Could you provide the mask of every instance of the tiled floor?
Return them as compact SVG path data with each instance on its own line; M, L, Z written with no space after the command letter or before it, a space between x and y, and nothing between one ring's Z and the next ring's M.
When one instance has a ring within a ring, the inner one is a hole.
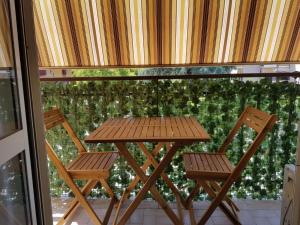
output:
M276 201L238 200L236 203L240 209L240 214L239 212L240 219L243 225L280 225L280 209L281 205L280 201ZM148 200L144 200L128 221L128 225L171 225L172 223L162 210L154 201ZM62 216L70 201L70 199L52 199L54 224ZM85 211L80 208L70 224L73 225L93 225ZM210 225L226 225L231 223L220 210L216 210L210 219L207 224ZM105 200L91 200L93 207L98 215L102 218L109 203ZM208 202L196 202L194 206L196 213L196 220L200 215L208 207ZM189 216L186 210L184 213L184 224L190 224ZM171 204L171 208L176 208L175 204ZM127 202L123 208L128 206L129 202ZM112 217L114 215L113 211Z

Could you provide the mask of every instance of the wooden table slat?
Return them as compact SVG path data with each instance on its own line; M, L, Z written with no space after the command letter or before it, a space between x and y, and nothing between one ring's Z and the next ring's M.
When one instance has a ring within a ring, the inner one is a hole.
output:
M190 129L190 131L194 134L192 135L196 137L198 133L198 130L195 128L193 123L192 122L190 117L185 117L184 119L186 124Z
M148 126L147 129L147 137L153 137L154 135L154 126Z
M98 128L87 137L86 136L85 141L91 143L108 142L112 143L119 142L133 142L131 141L155 142L168 141L166 142L183 141L208 141L210 138L206 131L204 129L194 117L158 117L138 118L134 118L118 118L110 119L105 122Z

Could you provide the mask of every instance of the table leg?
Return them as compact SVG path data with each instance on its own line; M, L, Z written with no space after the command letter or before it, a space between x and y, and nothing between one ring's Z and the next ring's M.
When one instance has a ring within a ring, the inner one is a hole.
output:
M126 193L124 195L124 200L126 200L131 191L134 189L140 180L140 177L138 176L136 176L131 182L128 186L125 191ZM157 155L163 146L164 143L161 142L157 144L153 150L153 153L151 153L155 156ZM150 162L152 161L147 158L147 159L144 163L141 168L143 172L147 172L146 171L152 163Z
M121 207L124 201L126 201L129 195L136 186L140 180L141 180L139 176L135 176L135 177L130 183L126 189L123 193L118 205L114 220L113 225L116 225L117 223ZM152 154L155 156L159 153L164 144L163 142L159 142L155 147L153 150ZM142 171L145 173L147 169L152 164L150 160L148 158L141 167ZM167 147L169 149L170 147L170 143Z
M140 178L144 184L143 188L139 192L134 200L127 209L124 214L121 218L118 224L121 225L125 224L134 211L138 206L141 202L149 189L155 199L170 218L174 224L182 224L182 223L167 203L162 197L154 185L156 180L157 180L162 172L171 161L176 152L178 148L183 146L185 143L175 143L166 154L158 165L157 167L149 178L146 175L139 166L129 152L125 144L126 143L116 143L116 147L117 146L121 155L125 157L129 164Z
M175 196L176 197L176 201L180 200L180 202L183 206L184 204L184 200L177 188L169 178L163 171L161 174L161 176L166 183L167 185L171 190ZM153 154L150 153L146 147L142 142L139 142L137 143L140 148L144 153L148 160L150 161L154 168L156 168L158 167L158 163L154 157Z

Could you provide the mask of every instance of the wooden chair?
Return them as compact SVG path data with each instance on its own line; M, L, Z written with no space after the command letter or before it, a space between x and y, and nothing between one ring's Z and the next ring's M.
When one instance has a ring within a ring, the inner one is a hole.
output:
M240 224L237 213L239 209L234 203L226 194L233 183L237 180L250 159L253 156L264 139L269 130L271 130L277 119L276 115L270 115L252 107L247 107L241 115L233 129L232 129L217 153L186 153L183 155L184 165L186 172L186 176L191 179L195 180L196 184L186 201L184 202L184 206L190 211L191 223L196 224L193 211L192 200L201 188L212 198L211 204L197 224L199 225L205 224L216 208L219 207L229 218L234 224ZM256 135L253 141L244 154L236 166L232 165L226 156L226 150L240 129L243 125L247 126L255 131Z
M74 143L78 150L78 155L69 165L65 167L56 154L46 139L46 149L49 157L56 167L61 177L71 189L75 196L75 198L72 202L69 208L57 224L65 224L74 214L80 204L86 211L94 223L97 225L107 224L114 205L118 201L112 190L108 184L107 181L110 175L110 170L118 156L118 152L87 152L68 122L63 115L57 108L44 113L44 122L46 131L61 124ZM99 181L111 198L110 203L104 218L103 223L99 218L86 199L86 198L98 182ZM86 185L80 190L74 182L74 179L88 180L87 181Z

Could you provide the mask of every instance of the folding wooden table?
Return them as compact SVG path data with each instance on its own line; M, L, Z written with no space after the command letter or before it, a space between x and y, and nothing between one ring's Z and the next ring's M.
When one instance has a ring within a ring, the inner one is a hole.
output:
M87 137L84 139L88 143L115 143L119 151L120 155L124 157L135 172L136 176L122 196L121 201L128 196L128 193L133 190L137 183L140 181L144 184L142 188L119 220L114 221L117 225L125 224L135 210L141 202L148 191L150 191L153 197L170 218L174 224L183 224L181 212L178 217L160 194L155 185L156 180L161 176L166 183L175 195L178 202L183 201L180 196L179 192L175 186L163 171L171 162L173 157L177 151L184 146L189 145L195 142L210 140L210 137L205 130L194 117L149 117L147 118L119 118L109 119ZM136 143L143 152L147 159L141 168L137 163L126 147L126 143ZM160 162L155 159L155 155L157 155L164 144L167 144L167 151ZM144 144L144 142L149 142L158 143L151 153ZM145 172L151 164L155 169L151 175L147 176ZM119 211L121 203L117 211L117 216Z

